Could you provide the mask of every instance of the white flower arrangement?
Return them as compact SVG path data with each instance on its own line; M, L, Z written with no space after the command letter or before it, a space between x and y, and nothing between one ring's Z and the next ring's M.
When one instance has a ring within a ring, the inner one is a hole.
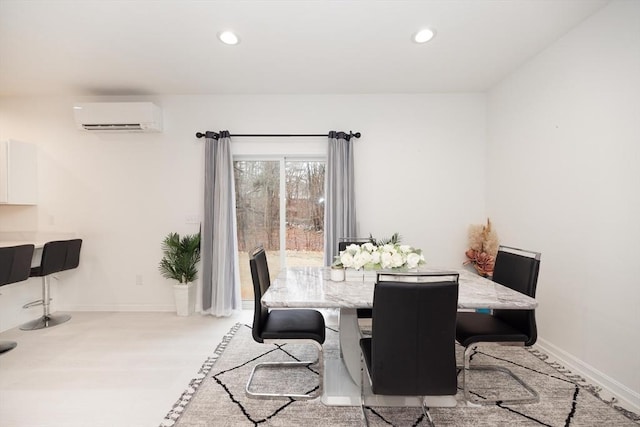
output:
M416 268L420 265L426 262L421 250L412 247L408 245L401 245L397 243L389 243L381 245L375 245L372 243L368 242L361 245L355 244L350 245L338 255L337 262L345 268L372 270L379 270L401 268L407 268L411 269Z

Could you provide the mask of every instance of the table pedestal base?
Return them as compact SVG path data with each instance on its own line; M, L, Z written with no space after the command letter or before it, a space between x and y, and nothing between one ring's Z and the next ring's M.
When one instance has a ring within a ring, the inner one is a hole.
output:
M360 386L355 384L351 379L349 373L341 359L335 359L325 358L323 392L321 402L329 406L359 406L361 401L360 392Z

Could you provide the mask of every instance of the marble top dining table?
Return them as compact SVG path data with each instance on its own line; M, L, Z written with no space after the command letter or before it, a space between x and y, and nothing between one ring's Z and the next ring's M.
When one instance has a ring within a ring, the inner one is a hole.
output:
M375 276L361 280L350 280L335 282L330 280L330 269L326 267L289 267L281 270L276 279L263 296L262 301L263 305L270 308L371 308L373 304L373 296ZM459 274L459 288L458 305L459 309L475 309L479 308L500 309L535 309L538 303L535 299L473 273L463 269L458 269L423 267L415 271L434 272L454 272Z
M330 280L330 267L289 267L281 270L262 298L262 304L269 308L294 308L339 309L339 356L324 355L324 380L322 396L322 402L327 405L348 406L359 406L361 401L361 373L359 340L362 336L357 315L357 308L372 308L376 274L364 274L357 279L349 274L348 280L336 282ZM458 280L459 286L458 306L459 310L480 308L528 310L537 308L537 300L463 269L423 267L413 271L428 272L447 272L459 274ZM380 396L367 393L366 404L385 406L421 406L422 400L404 396ZM455 399L449 402L438 400L430 403L435 406L448 406L455 405Z

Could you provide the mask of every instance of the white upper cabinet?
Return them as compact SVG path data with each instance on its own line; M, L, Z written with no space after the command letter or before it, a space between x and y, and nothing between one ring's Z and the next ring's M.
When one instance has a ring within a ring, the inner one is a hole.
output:
M6 141L0 141L0 204L33 205L37 204L37 147L32 144L11 140Z

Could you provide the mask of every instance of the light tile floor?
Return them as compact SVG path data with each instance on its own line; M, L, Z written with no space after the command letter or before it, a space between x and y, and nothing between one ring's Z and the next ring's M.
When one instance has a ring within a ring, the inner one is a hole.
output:
M237 322L251 323L253 311L245 310L227 318L197 315L179 317L172 313L94 312L75 312L70 321L49 329L34 331L21 331L15 328L0 334L0 340L18 341L18 348L0 356L0 427L137 427L158 426L208 356L212 354L225 333Z

